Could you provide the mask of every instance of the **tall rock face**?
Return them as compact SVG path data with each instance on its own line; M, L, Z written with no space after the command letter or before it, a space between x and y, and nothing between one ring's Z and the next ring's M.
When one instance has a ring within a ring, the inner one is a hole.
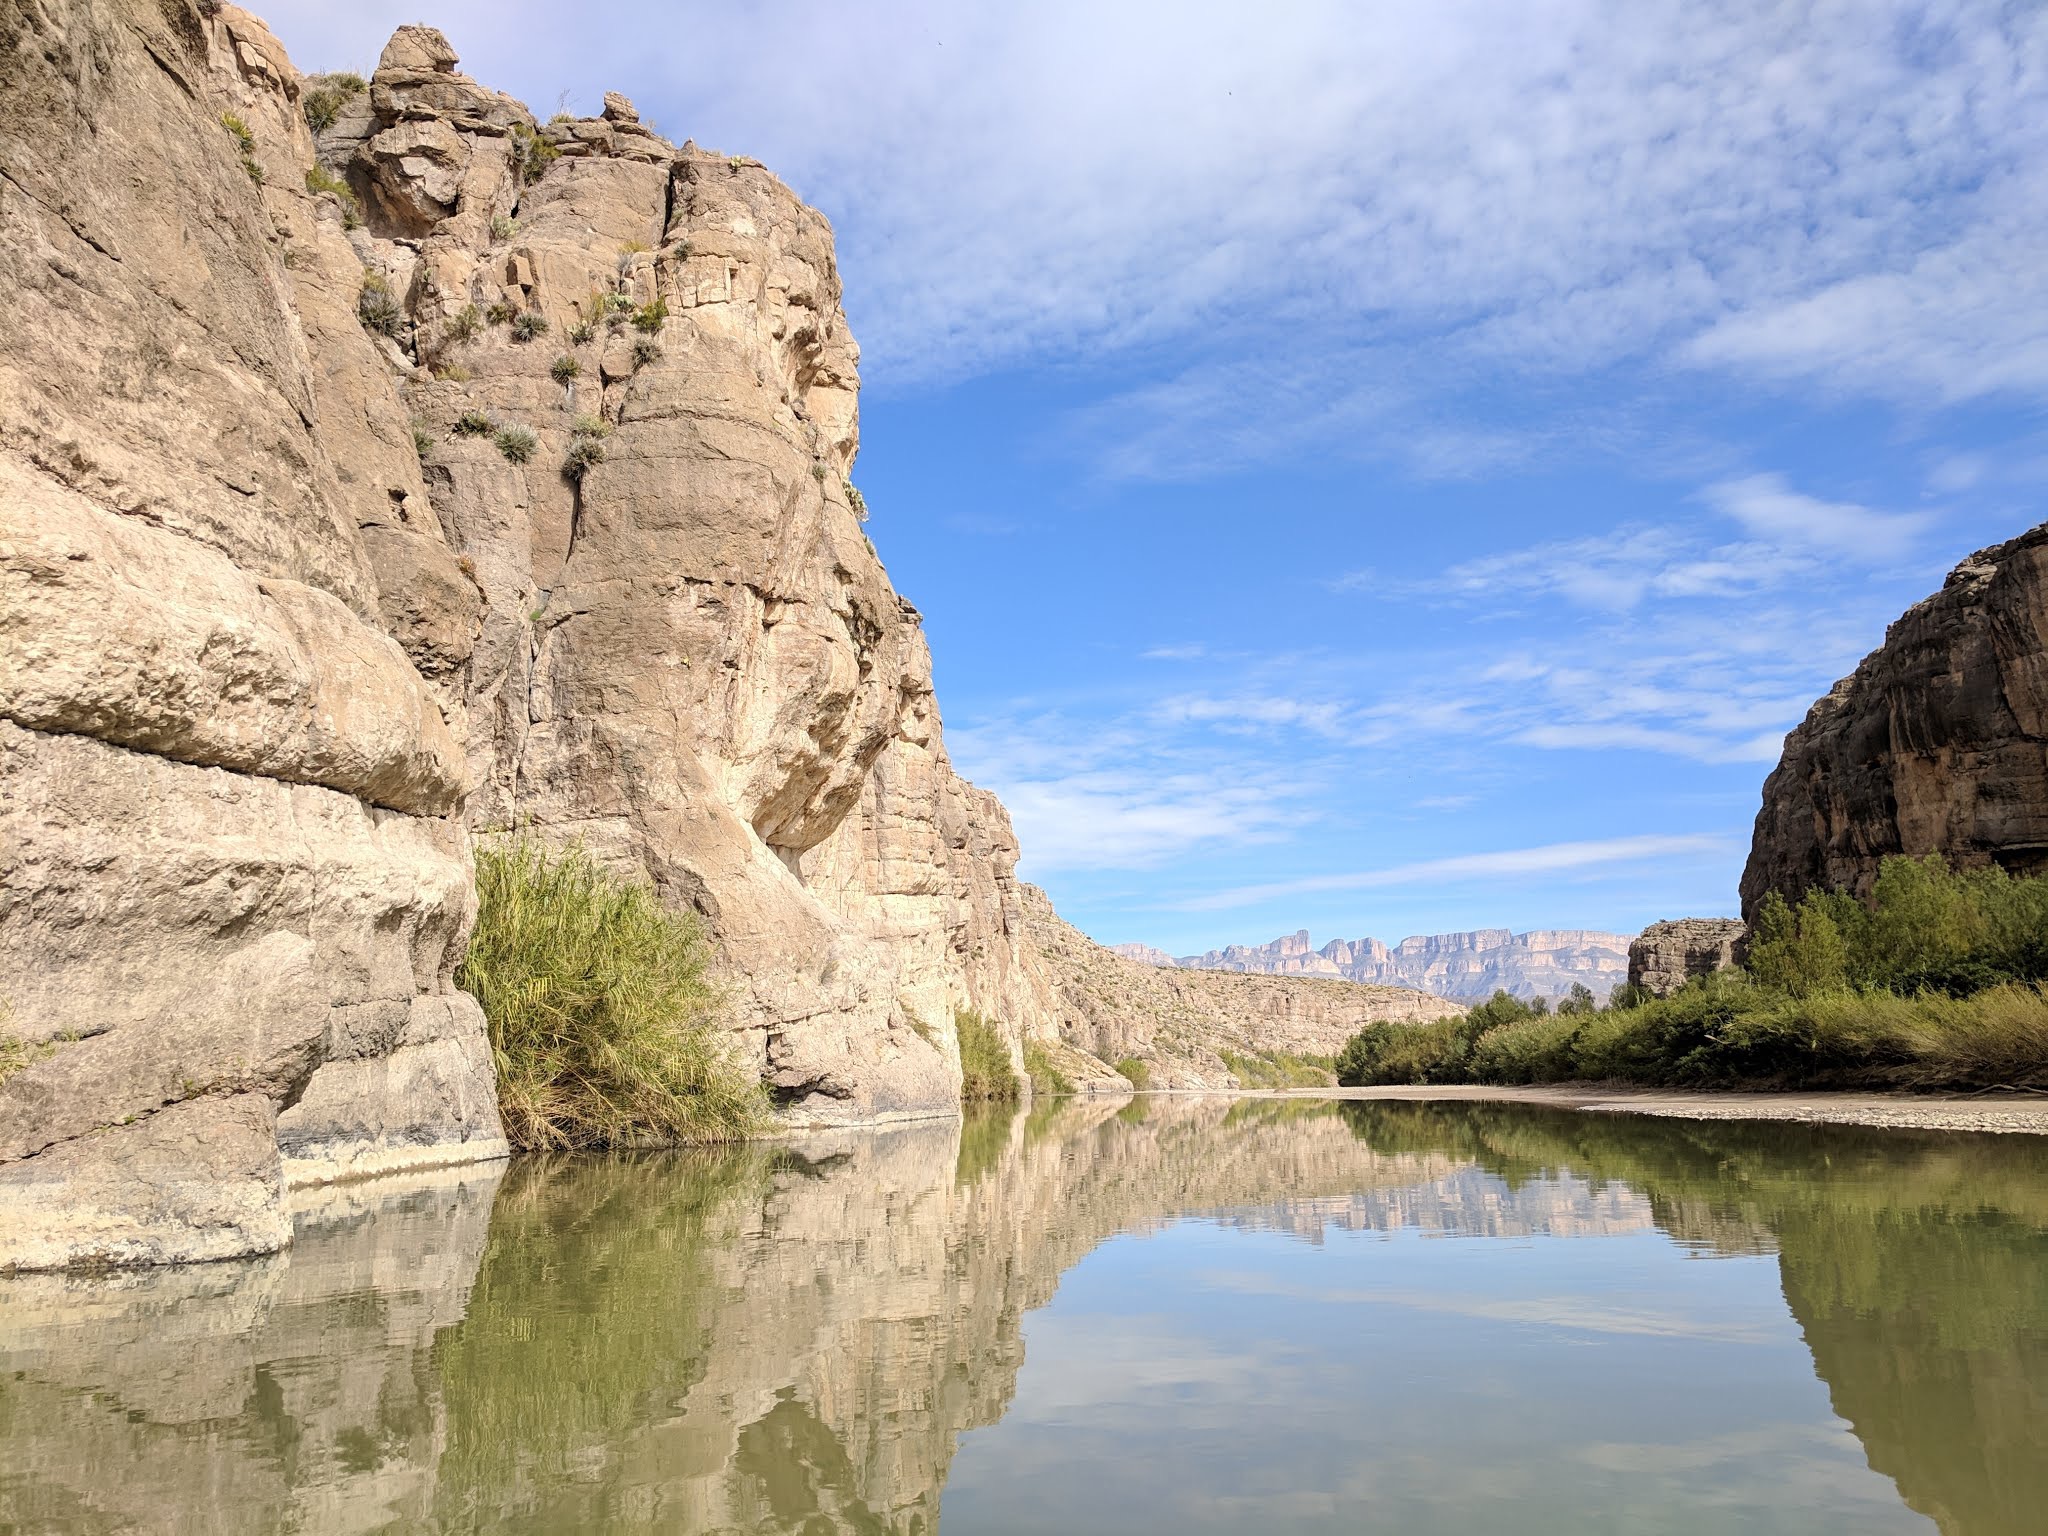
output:
M436 522L388 365L354 317L359 260L300 187L312 150L290 65L262 27L236 10L134 0L9 0L0 6L0 1005L0 1268L215 1257L276 1248L288 1240L282 1184L359 1169L503 1155L489 1057L475 1004L451 985L472 916L462 692L481 605Z
M576 841L704 916L723 954L740 1044L792 1124L865 1122L951 1111L959 1099L954 1010L974 1007L1020 1034L1047 1025L1049 999L1024 954L1014 839L1001 804L954 774L944 749L920 615L894 591L860 523L865 510L849 478L857 448L857 349L844 323L830 226L757 163L659 139L616 94L599 117L540 122L461 75L441 33L410 26L397 32L368 87L369 111L331 124L318 145L326 170L351 182L364 224L350 236L372 283L395 298L393 375L418 428L429 504L482 595L481 633L467 675L471 827Z
M1666 921L1650 925L1628 948L1628 985L1661 996L1669 995L1696 978L1736 967L1748 929L1740 920L1711 918Z
M1334 940L1316 949L1306 929L1259 946L1237 945L1175 960L1156 951L1131 957L1181 968L1340 978L1367 984L1412 988L1445 998L1475 1000L1503 989L1520 998L1564 997L1574 984L1583 984L1603 1000L1625 978L1630 940L1626 935L1580 930L1534 931L1518 935L1501 929L1405 938L1394 947L1372 938Z
M1742 909L1750 920L1770 891L1794 900L1813 886L1867 893L1885 856L1941 853L1961 868L1997 864L2019 874L2048 871L2048 523L1961 562L1939 592L1912 608L1889 628L1883 644L1817 703L1787 739L1780 763L1767 780L1741 887Z

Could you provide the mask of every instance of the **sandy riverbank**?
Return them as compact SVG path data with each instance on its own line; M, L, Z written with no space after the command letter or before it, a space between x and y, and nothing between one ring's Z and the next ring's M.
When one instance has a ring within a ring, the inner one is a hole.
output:
M1297 1090L1289 1095L1364 1100L1516 1101L1593 1111L1698 1119L1759 1119L1906 1128L2048 1135L2048 1096L2020 1093L1925 1095L1799 1092L1772 1093L1730 1092L1702 1093L1567 1084L1523 1086L1446 1085Z

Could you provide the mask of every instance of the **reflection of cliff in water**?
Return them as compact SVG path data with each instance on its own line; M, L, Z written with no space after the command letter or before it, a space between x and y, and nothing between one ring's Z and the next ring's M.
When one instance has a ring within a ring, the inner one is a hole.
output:
M705 1156L518 1162L498 1184L490 1172L336 1191L302 1214L296 1248L267 1262L101 1279L0 1283L0 1528L210 1530L427 1530L932 1531L958 1435L1002 1417L1023 1358L1022 1319L1095 1244L1189 1214L1319 1242L1327 1230L1577 1235L1661 1229L1705 1251L1781 1251L1786 1293L1842 1415L1909 1500L1952 1532L2016 1532L2048 1493L2038 1456L2048 1365L2042 1284L2048 1149L2028 1143L1599 1118L1504 1106L1353 1105L1156 1098L1122 1108L1070 1102L1037 1113Z
M1589 1178L1621 1181L1648 1196L1660 1227L1678 1239L1721 1251L1778 1251L1784 1294L1839 1416L1852 1426L1873 1468L1891 1478L1907 1503L1953 1536L2000 1536L2040 1530L2048 1514L2048 1240L2048 1140L1760 1123L1672 1121L1481 1105L1355 1104L1344 1108L1362 1139L1387 1152L1425 1147L1462 1154L1509 1183L1564 1165Z

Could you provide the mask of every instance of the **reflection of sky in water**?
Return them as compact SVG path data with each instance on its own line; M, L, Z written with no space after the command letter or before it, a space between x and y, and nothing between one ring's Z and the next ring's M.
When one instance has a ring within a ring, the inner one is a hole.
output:
M1927 1532L1837 1419L1780 1291L1776 1260L1743 1256L1705 1264L1648 1226L1585 1243L1546 1237L1441 1240L1422 1230L1335 1232L1316 1247L1243 1215L1111 1239L1068 1273L1050 1305L1025 1319L1026 1355L1015 1398L1000 1424L963 1435L943 1498L948 1536L976 1533L1226 1531Z

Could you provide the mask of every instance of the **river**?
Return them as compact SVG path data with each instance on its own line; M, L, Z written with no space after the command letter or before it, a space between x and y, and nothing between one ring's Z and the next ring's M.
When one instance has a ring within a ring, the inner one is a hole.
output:
M2048 1529L2048 1138L1604 1116L1531 1105L1237 1100L1156 1095L705 1154L539 1159L307 1192L291 1251L267 1260L128 1274L0 1280L0 1531L884 1533L960 1536L1166 1532L1931 1532L2002 1536Z

